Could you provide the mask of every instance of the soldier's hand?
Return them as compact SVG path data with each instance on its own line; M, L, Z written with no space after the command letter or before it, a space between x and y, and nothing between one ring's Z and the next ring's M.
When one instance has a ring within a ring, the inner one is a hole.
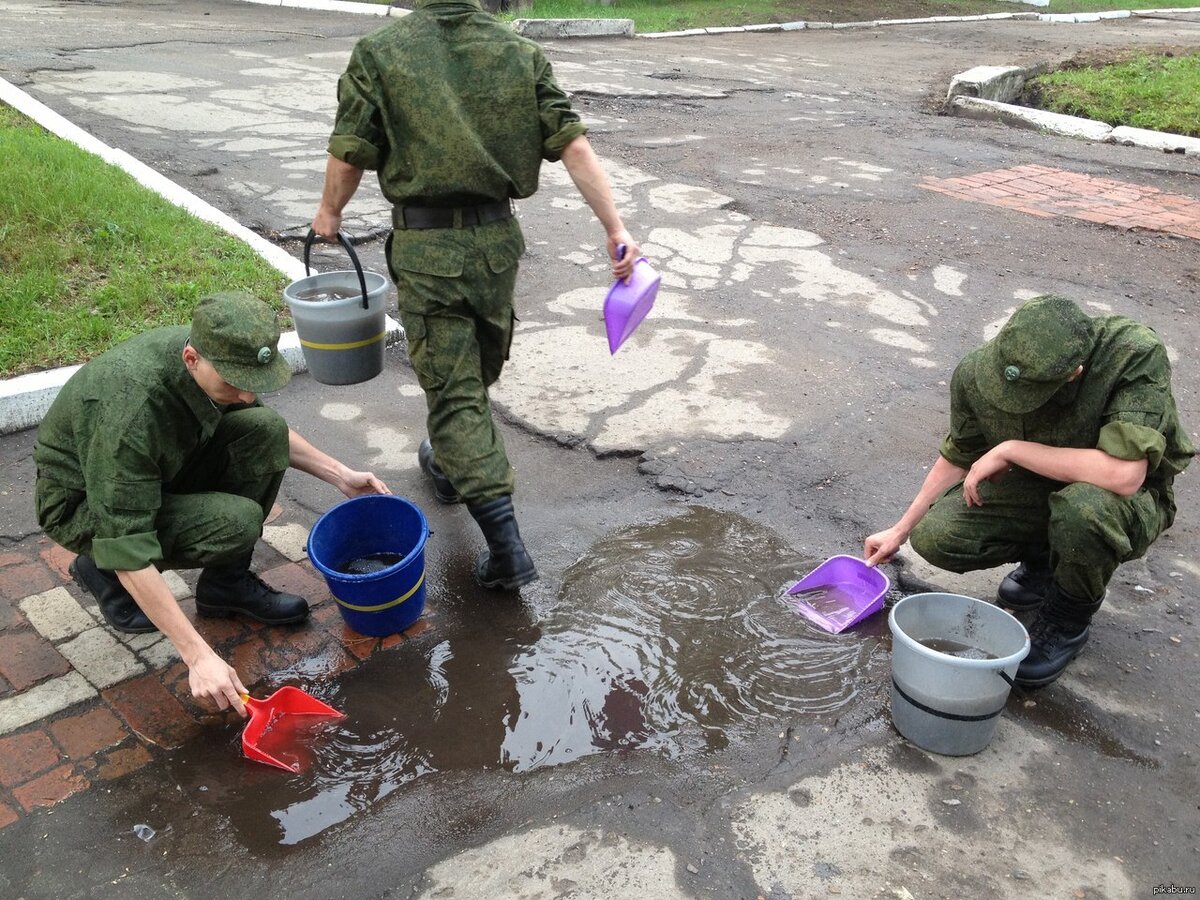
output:
M865 539L863 557L867 565L871 567L890 561L895 555L907 537L893 527L874 534Z
M311 226L314 233L325 240L336 243L338 233L341 227L342 215L323 209L318 210Z
M342 490L347 497L353 497L372 494L391 494L390 488L371 472L360 472L351 470L347 472Z
M620 279L628 282L632 274L634 266L640 255L640 247L623 227L620 231L608 236L607 247L612 264L612 272L614 279ZM623 256L619 255L618 247L625 247Z
M246 717L247 713L240 695L248 693L234 669L214 653L209 652L189 668L189 683L193 696L200 701L214 705L219 710L234 708L242 717Z
M1011 469L1011 463L998 451L998 447L989 451L972 465L963 482L963 494L968 507L976 506L981 508L983 501L980 492L980 484L985 481L997 481L1004 477Z

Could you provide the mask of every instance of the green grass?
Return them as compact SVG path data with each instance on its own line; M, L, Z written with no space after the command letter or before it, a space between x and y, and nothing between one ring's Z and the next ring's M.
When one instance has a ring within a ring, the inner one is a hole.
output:
M1200 53L1182 56L1139 56L1126 62L1095 68L1075 68L1061 70L1036 78L1030 88L1039 108L1106 122L1115 126L1122 125L1200 137Z
M1138 9L1195 6L1200 0L1052 0L1050 7L1037 7L1000 0L844 0L713 0L616 0L610 5L573 0L534 0L532 7L501 14L500 19L531 18L632 18L637 33L650 33L698 27L711 27L796 21L829 21L833 22L1028 11L1061 13L1121 9Z
M140 185L122 171L48 133L7 106L0 106L0 247L0 377L9 377L48 367L83 362L124 339L153 326L188 323L197 298L215 290L244 289L279 308L286 279L241 242L176 207Z

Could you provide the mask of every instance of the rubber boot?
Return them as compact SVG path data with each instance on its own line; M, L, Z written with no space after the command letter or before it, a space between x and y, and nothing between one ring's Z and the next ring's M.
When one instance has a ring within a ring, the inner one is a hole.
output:
M468 506L469 511L478 524L488 544L488 550L481 552L476 563L475 573L477 581L486 588L514 590L539 578L536 568L524 545L519 532L511 496L504 496L482 504Z
M212 566L204 568L197 583L196 594L197 613L203 617L221 618L240 613L262 623L273 625L296 623L304 620L309 614L309 607L305 598L272 589L249 569L249 558L244 565Z
M1048 555L1023 561L1003 578L997 590L998 606L1017 612L1026 612L1036 610L1042 606L1053 581L1053 573L1050 567Z
M95 597L102 615L111 627L122 633L137 634L154 632L159 630L138 605L113 572L99 569L90 557L80 555L69 564L69 571L73 579Z
M1092 602L1077 599L1066 594L1052 582L1047 592L1046 600L1029 627L1031 646L1030 652L1020 664L1014 679L1017 685L1029 688L1043 687L1056 680L1087 643L1090 633L1090 621L1104 599Z
M418 451L419 467L432 479L435 499L444 504L458 504L463 499L450 481L434 460L434 452L430 441L427 437L419 446Z

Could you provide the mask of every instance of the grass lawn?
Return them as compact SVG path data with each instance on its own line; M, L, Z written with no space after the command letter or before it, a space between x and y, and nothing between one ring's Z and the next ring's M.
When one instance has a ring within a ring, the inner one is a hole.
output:
M155 326L188 323L198 297L216 290L243 289L280 308L286 278L235 238L181 210L140 185L122 171L47 132L7 106L0 103L0 220L0 373L4 378L50 367L83 362L129 336Z
M1027 11L1059 13L1121 9L1140 9L1196 6L1200 0L1051 0L1050 7L1038 7L1001 0L831 0L651 0L616 0L610 5L573 0L534 0L532 7L501 14L501 19L530 18L629 18L634 20L636 33L650 33L700 27L712 27L797 21L824 21L837 22Z
M1178 56L1142 55L1123 62L1096 68L1067 68L1036 78L1027 89L1034 105L1047 110L1103 121L1115 126L1122 125L1200 137L1200 54Z

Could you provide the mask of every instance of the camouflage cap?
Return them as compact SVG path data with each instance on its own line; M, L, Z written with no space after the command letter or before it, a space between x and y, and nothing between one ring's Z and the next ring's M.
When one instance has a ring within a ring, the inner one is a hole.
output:
M290 366L278 350L280 331L274 311L264 303L244 292L224 292L203 297L195 308L191 327L190 342L197 352L210 362L220 376L235 388L257 394L278 390L287 384L291 376Z
M1094 335L1092 320L1072 300L1052 295L1046 295L1029 300L1014 313L996 336L981 348L976 375L977 384L985 399L1002 411L1012 414L1026 414L1045 404L1087 358L1093 349Z

